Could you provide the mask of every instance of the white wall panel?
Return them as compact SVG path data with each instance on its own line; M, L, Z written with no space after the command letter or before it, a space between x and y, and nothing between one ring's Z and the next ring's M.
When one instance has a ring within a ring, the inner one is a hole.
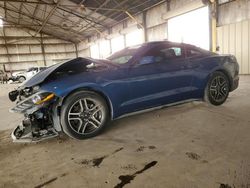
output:
M6 39L7 45L5 44L5 40L0 41L4 44L0 44L0 52L1 56L0 60L0 64L6 64L7 70L13 70L11 71L26 69L32 66L44 66L44 59L42 51L42 45L40 39L40 37L34 38L29 35L28 32L18 29L10 28L6 28L5 32L7 37ZM50 36L45 36L44 34L43 38L45 54L45 60L47 65L53 64L62 61L68 60L76 57L75 49L75 45L69 42L54 38ZM0 32L1 39L4 37L3 32ZM8 51L6 50L6 46L7 46Z
M29 45L23 45L19 46L21 45L16 45L14 50L16 54L17 53L24 54L22 53L26 54L30 53L30 49ZM10 51L9 53L11 53Z
M240 66L240 74L250 74L250 54L249 56L250 50L250 43L249 45L250 39L250 20L245 20L237 23L233 23L228 25L224 25L217 28L217 44L220 48L220 49L219 53L224 54L231 54L235 55Z
M243 21L242 24L242 38L243 36L242 43L242 74L249 74L248 65L249 67L249 28L248 24L249 26L249 21Z
M229 52L229 25L225 25L223 28L223 54L228 54Z
M78 52L79 57L90 57L90 52L89 48L85 49L84 49Z
M0 54L6 54L7 52L5 47L1 46L0 47Z
M44 45L44 48L46 53L61 52L65 52L65 48L64 45Z
M164 3L151 9L147 11L146 17L147 21L147 27L151 27L162 24L163 23L167 21L164 19L163 19L162 15L166 13L167 12L167 8L166 3Z
M42 50L40 45L31 45L30 48L31 53L42 53Z
M236 53L235 49L236 37L236 25L234 24L230 24L229 27L229 52L230 54L234 54Z
M2 44L6 44L5 43L4 39L0 39L0 45ZM2 47L2 46L1 45L1 47Z
M167 39L167 25L166 23L164 24L150 28L149 27L147 31L148 35L148 41L154 41Z
M64 44L65 51L68 52L73 52L77 49L75 49L75 45L73 44Z
M240 21L239 23L237 23L235 24L236 28L236 34L235 49L235 54L239 64L240 68L240 73L242 73L242 44L241 46L242 42L242 29Z
M33 67L38 66L37 62L35 61L31 62L22 62L7 64L5 66L7 70L23 70L28 68L29 67Z

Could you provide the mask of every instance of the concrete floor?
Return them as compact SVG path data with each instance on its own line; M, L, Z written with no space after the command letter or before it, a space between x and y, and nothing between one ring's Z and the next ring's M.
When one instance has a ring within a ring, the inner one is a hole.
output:
M250 76L242 76L239 89L230 94L228 101L224 105L217 107L198 102L185 104L118 120L112 123L102 135L92 139L81 141L70 139L65 136L36 144L17 144L11 142L9 129L14 127L22 117L8 113L8 108L13 105L7 100L6 93L15 85L0 85L0 164L0 187L118 187L149 187L214 188L234 188L245 188L250 187Z

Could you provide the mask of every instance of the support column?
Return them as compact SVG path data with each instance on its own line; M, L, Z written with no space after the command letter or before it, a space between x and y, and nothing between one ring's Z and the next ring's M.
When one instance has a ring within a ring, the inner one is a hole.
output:
M216 0L212 2L209 7L210 19L210 50L214 52L216 52L217 44L217 0Z
M144 36L144 42L148 42L148 34L147 25L147 21L146 14L147 16L147 11L144 11L143 14L143 22Z
M47 65L45 54L44 46L43 42L43 38L42 33L40 33L40 37L41 47L43 58L44 66L48 66Z
M9 70L12 74L12 69L10 56L8 48L8 44L6 39L6 35L4 25L3 25L2 29L4 42L4 46L6 50L8 61L9 66ZM4 10L4 16L5 20L7 17L7 13L5 8ZM4 63L3 67L5 72L6 72L6 68ZM4 2L4 9L6 6L6 2Z
M76 58L80 57L79 56L78 51L78 47L76 43L74 43L75 47Z

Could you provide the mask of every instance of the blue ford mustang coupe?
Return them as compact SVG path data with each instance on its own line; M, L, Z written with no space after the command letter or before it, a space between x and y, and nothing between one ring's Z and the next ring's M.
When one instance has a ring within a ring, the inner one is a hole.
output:
M108 123L111 120L144 111L193 100L204 100L214 105L220 105L225 102L230 92L234 90L238 87L239 75L238 77L239 66L234 56L230 55L219 55L188 44L181 44L164 41L146 43L141 45L127 48L114 54L105 60L101 60L88 58L78 58L62 63L54 65L42 71L27 81L16 90L9 93L9 97L11 101L17 101L16 106L10 111L24 114L25 118L21 124L13 131L12 138L16 141L37 141L56 136L62 131L72 138L81 139L89 138L95 136L101 132Z

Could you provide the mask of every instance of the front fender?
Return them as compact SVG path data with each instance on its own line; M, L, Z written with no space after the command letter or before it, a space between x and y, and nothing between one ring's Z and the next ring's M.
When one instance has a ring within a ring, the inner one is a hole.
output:
M41 85L41 89L53 93L60 98L61 98L61 105L62 105L64 100L70 95L75 92L83 90L93 91L101 95L106 101L108 105L109 106L111 119L113 119L114 115L114 105L113 107L114 102L109 95L108 92L106 92L104 88L97 84L93 83L80 83L76 85L72 85L68 87L62 87L60 86L62 85L54 83L56 84L50 84L42 86Z

